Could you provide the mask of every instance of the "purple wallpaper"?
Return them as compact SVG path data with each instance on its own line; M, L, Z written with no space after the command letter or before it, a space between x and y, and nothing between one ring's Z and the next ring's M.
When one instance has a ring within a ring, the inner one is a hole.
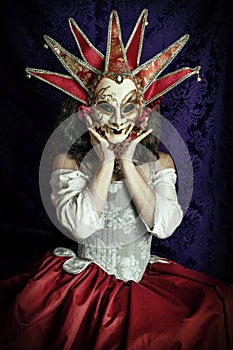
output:
M231 22L232 12L230 1L176 1L172 0L156 1L122 1L58 0L54 1L32 0L28 5L18 1L8 1L0 5L2 42L1 67L2 74L1 85L1 126L0 131L1 199L0 224L2 241L8 246L1 263L4 269L11 254L11 249L16 252L19 243L24 249L24 257L19 254L18 262L23 260L27 255L34 255L28 251L36 248L35 241L40 239L44 234L48 237L59 235L47 216L41 201L39 186L39 165L43 149L53 129L64 94L49 86L35 79L27 80L25 76L25 67L35 67L65 72L51 51L43 49L43 35L46 34L58 41L67 49L78 56L78 52L74 39L70 32L67 19L72 16L98 49L105 53L107 28L110 11L116 9L120 17L123 39L126 43L138 17L144 7L149 11L148 25L145 32L145 42L143 48L141 62L146 61L186 33L190 34L190 39L182 51L169 67L168 72L183 66L194 67L201 64L201 82L196 83L196 77L192 77L164 96L161 105L161 112L178 131L187 147L192 161L194 173L194 185L192 199L183 221L171 238L161 241L154 239L152 249L156 254L167 257L192 269L196 269L232 282L233 260L232 256L233 244L233 205L232 201L233 183L232 166L233 142L233 105L231 53L233 42L231 32L233 28ZM30 245L28 237L33 237Z

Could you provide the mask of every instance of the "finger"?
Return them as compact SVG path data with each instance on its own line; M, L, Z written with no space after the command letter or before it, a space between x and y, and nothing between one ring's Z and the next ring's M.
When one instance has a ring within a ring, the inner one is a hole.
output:
M153 131L153 129L149 129L143 132L135 138L132 142L137 144L147 136Z
M101 143L103 143L103 142L107 144L108 144L108 141L102 137L100 135L96 130L92 128L88 128L89 132Z
M88 129L92 136L94 136L97 140L101 141L99 140L101 136L99 134L95 129L90 127L89 129L88 127Z
M93 122L89 115L87 114L85 114L85 118L86 124L88 128L92 128L93 126Z
M94 130L90 128L87 130L89 130L91 143L93 147L96 147L99 143L100 145L100 142L97 138L95 134L92 132Z

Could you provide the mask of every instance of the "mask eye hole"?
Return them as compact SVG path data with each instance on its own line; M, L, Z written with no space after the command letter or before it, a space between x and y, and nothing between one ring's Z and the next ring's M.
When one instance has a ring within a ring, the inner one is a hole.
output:
M136 110L136 105L132 103L129 103L127 104L123 107L122 112L125 114L130 113Z
M97 110L107 114L112 115L114 113L114 109L113 108L109 103L100 103L98 104L97 105Z

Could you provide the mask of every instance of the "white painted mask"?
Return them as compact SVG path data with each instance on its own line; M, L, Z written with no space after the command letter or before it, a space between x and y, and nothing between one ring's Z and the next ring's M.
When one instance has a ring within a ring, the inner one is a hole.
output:
M129 78L125 78L118 76L120 82L114 80L109 77L105 77L101 79L96 88L93 101L94 112L93 115L94 122L99 133L108 139L112 144L120 143L127 139L133 129L135 124L141 113L141 103L139 90L133 80Z

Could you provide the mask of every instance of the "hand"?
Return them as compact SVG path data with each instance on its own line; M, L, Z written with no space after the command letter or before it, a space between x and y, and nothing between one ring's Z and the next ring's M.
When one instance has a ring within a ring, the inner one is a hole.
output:
M90 135L91 143L100 161L100 162L104 162L114 160L115 158L115 156L113 151L109 149L109 143L107 140L100 136L98 132L93 128L88 128Z
M150 130L145 131L138 136L130 142L127 146L122 152L119 157L120 162L124 162L125 160L130 161L132 161L137 144L147 136L154 130L152 129L148 129Z
M113 151L109 149L109 143L107 140L100 136L100 134L95 130L95 126L93 121L89 115L85 113L85 121L90 134L90 137L91 143L100 161L100 162L104 162L114 160L115 156Z

